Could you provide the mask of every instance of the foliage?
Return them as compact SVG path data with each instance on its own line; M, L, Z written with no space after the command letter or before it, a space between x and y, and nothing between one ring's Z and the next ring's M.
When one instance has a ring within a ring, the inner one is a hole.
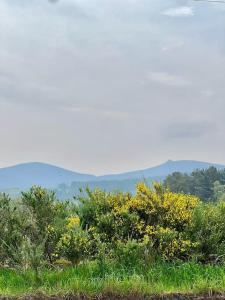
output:
M179 194L175 194L163 189L161 185L155 183L153 191L143 183L137 184L137 191L136 195L124 194L120 193L110 194L97 190L94 193L88 192L88 197L80 199L82 203L78 210L82 226L87 229L94 240L95 236L99 236L102 242L107 243L110 249L117 247L118 241L125 243L131 240L135 240L141 243L147 237L151 242L152 251L156 250L159 254L167 258L175 256L180 257L188 254L195 245L185 236L184 231L191 221L193 210L199 203L198 198L189 195Z
M80 220L78 216L72 216L67 219L67 223L66 227L67 229L64 234L62 234L58 243L58 256L62 255L67 259L74 265L78 264L83 258L83 261L88 254L89 246L89 237L87 231L81 229L79 225L80 225Z
M148 252L149 241L146 237L143 242L139 242L136 240L128 240L127 242L123 242L119 240L116 244L116 246L114 252L115 260L121 265L125 266L126 269L131 269L135 266L142 266L147 263L147 266L149 262L148 258L153 254Z
M1 236L0 243L0 254L2 265L7 265L27 267L31 267L37 270L38 268L37 264L38 260L41 267L43 261L51 264L54 260L54 253L60 238L65 229L66 219L73 210L72 205L67 202L63 203L57 201L53 192L34 186L29 191L22 193L21 198L18 202L13 201L7 196L3 194L0 198L0 210L1 214L0 227Z
M22 225L23 221L20 215L18 207L15 203L13 203L9 197L4 194L0 194L0 217L1 215L0 222L0 258L1 258L0 262L3 264L14 264L19 263L18 256L19 249L21 244L22 236Z
M220 181L215 181L213 185L213 196L215 201L220 200L225 201L225 185L220 183Z
M1 215L0 224L1 237L0 242L0 254L2 266L19 267L23 269L31 269L35 271L37 282L40 277L41 269L45 267L60 267L73 266L93 261L97 264L99 276L103 278L107 275L108 261L119 265L123 265L125 269L139 268L146 271L152 263L158 260L170 261L174 262L178 260L186 261L194 259L203 262L223 262L225 253L225 204L223 200L210 203L201 202L198 197L187 194L172 192L160 184L155 183L151 189L144 183L138 183L134 195L121 192L108 193L99 189L92 191L87 189L86 193L81 193L75 204L71 201L59 202L53 192L35 186L23 193L18 201L13 201L4 194L0 196L0 211ZM216 182L213 187L219 193L224 189Z
M225 217L224 219L225 211L225 202L222 201L215 204L209 203L205 204L201 204L195 211L193 217L192 226L190 227L192 239L196 241L198 248L196 252L200 259L204 261L214 260L215 261L225 260Z
M176 172L171 175L167 176L164 182L164 186L168 187L172 191L176 193L182 193L195 195L204 201L216 200L220 199L225 198L225 170L219 170L215 167L211 167L204 170L199 170L193 171L190 175L181 173L180 172Z

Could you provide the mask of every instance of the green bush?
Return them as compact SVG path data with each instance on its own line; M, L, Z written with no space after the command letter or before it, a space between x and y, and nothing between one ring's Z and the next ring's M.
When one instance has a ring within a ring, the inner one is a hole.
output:
M139 267L148 262L149 257L146 255L150 256L153 250L152 248L148 249L148 243L142 242L140 242L136 240L129 240L126 242L118 241L113 252L114 258L119 264L119 265L123 266L128 269L132 269L136 267Z
M82 229L80 226L80 221L79 217L73 216L75 217L70 217L66 226L66 231L62 235L59 241L57 246L57 250L58 256L62 256L68 260L74 265L77 265L80 261L85 259L88 256L90 247L90 241L89 236L87 231Z
M69 202L59 202L53 192L35 186L22 194L20 199L14 201L4 194L0 196L0 253L1 265L24 268L31 268L35 271L37 279L41 268L45 266L52 267L52 266L77 265L88 260L94 261L97 266L99 276L104 277L111 262L122 266L126 269L144 269L155 260L181 261L196 259L203 262L225 262L225 201L204 204L197 197L180 193L173 193L156 183L151 189L143 183L138 183L135 195L119 192L109 193L99 190L91 191L87 189L87 194L79 198L79 206Z
M221 260L225 260L225 219L225 202L214 203L202 204L197 207L194 213L193 217L192 226L189 227L190 231L189 233L191 237L197 244L196 254L199 259L204 261L208 261L212 260L214 261Z
M16 204L17 203L12 202L8 196L4 194L0 194L0 217L1 215L0 222L0 258L1 264L5 265L12 265L12 266L20 264L19 254L19 250L21 246L23 233L23 216L21 216L21 212Z

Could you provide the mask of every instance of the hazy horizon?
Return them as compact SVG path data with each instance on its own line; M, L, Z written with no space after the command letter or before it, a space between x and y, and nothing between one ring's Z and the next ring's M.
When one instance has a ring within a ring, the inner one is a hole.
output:
M158 165L168 160L194 160L225 164L224 152L225 148L224 134L225 130L225 5L218 3L197 2L189 0L64 0L55 1L39 0L28 1L1 0L0 5L0 125L1 153L0 168L22 163L36 161L52 164L82 173L89 173L98 175L143 169Z
M168 160L161 162L160 164L150 165L145 168L133 169L123 170L120 172L110 172L110 170L107 172L101 174L97 174L89 172L79 172L78 170L70 168L67 168L61 165L52 164L47 162L39 161L26 161L14 164L15 165L8 165L4 167L0 167L0 171L2 169L13 168L17 166L23 165L36 164L40 164L47 165L63 169L77 173L91 175L98 177L104 176L107 175L118 175L132 172L141 171L145 171L145 170L161 166L162 165L166 164L169 162L195 162L204 163L208 164L225 166L225 164L220 164L214 161L212 162L207 161L189 160L172 160L168 159Z

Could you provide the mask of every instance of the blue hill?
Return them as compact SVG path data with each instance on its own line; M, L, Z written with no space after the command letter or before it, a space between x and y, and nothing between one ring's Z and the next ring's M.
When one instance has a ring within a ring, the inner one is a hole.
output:
M105 180L119 180L140 178L141 179L159 177L164 177L175 172L190 173L195 170L198 169L205 169L211 167L209 166L213 166L219 169L224 169L225 167L224 165L220 165L218 164L198 161L188 160L181 160L177 161L169 160L168 161L160 165L146 169L112 175L107 175L99 177L98 178L98 179Z
M62 182L69 186L72 182L83 186L89 183L94 187L101 186L102 188L110 186L125 189L129 184L129 179L133 182L140 180L147 179L156 180L160 178L163 179L168 175L176 171L186 173L190 173L196 169L205 169L211 166L214 166L219 169L224 169L225 166L217 164L197 161L181 160L183 161L172 161L170 160L165 163L158 166L142 170L118 174L99 176L98 177L90 174L83 174L75 172L44 163L36 163L36 162L21 164L10 167L0 169L0 191L12 189L21 190L27 189L33 185L40 185L46 188L57 188Z
M66 183L68 184L74 181L78 181L82 182L85 181L94 180L95 176L83 174L78 173L61 168L52 165L41 163L31 162L33 163L26 163L17 165L10 167L0 169L0 189L5 189L14 188L25 189L30 187L33 185L40 185L47 188L53 188L62 183Z

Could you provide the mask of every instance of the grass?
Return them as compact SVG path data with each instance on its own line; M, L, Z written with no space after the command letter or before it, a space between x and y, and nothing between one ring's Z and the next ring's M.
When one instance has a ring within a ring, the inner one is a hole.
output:
M221 292L225 291L225 266L215 265L202 265L194 263L185 263L181 264L167 263L156 263L149 267L145 274L140 270L128 270L123 267L109 265L104 275L100 277L99 269L96 263L92 262L87 264L62 270L41 270L40 275L41 280L38 284L35 280L35 274L31 271L22 272L22 271L6 269L0 269L0 295L5 296L17 296L30 294L43 293L47 295L57 294L80 293L90 295L97 295L109 291L125 295L132 293L145 294L185 293L196 293Z

